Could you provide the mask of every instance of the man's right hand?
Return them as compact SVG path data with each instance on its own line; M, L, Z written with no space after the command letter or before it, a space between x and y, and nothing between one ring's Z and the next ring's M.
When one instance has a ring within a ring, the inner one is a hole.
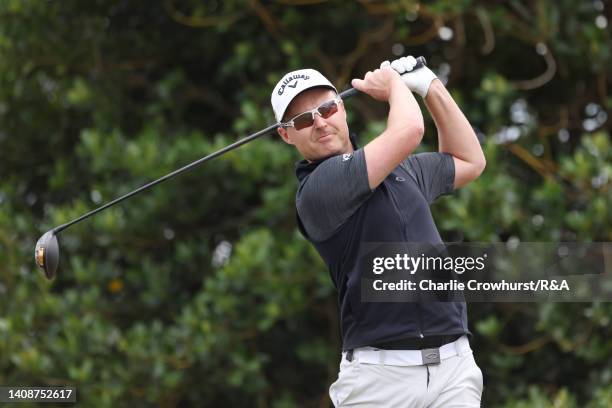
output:
M377 100L385 102L389 101L393 87L399 84L403 84L402 79L396 71L392 69L389 62L386 61L381 64L381 68L373 71L368 71L365 75L363 79L353 79L351 83L354 88L369 95Z

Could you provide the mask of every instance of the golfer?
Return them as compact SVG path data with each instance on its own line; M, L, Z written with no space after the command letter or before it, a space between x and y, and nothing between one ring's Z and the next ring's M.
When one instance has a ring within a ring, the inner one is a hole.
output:
M440 195L447 194L477 178L485 168L485 158L473 129L440 80L426 67L412 71L417 61L412 57L403 57L366 74L363 79L352 79L352 86L379 101L389 104L389 113L385 130L362 148L358 148L349 134L346 111L335 87L318 70L304 69L285 74L273 89L271 101L276 118L281 123L278 132L285 142L295 146L305 159L295 165L299 184L296 201L299 228L324 259L338 293L343 349L338 378L330 387L329 394L335 407L479 407L483 387L482 374L473 357L469 342L466 306L465 302L363 302L361 298L361 272L358 263L367 242L423 242L442 245L442 241L428 206ZM436 125L438 136L438 152L412 154L422 140L424 125L422 114L413 92L422 97Z

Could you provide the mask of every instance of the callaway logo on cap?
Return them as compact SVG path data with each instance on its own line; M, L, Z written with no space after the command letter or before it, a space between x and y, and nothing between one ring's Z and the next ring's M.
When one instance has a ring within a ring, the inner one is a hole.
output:
M302 69L296 71L290 72L284 75L282 79L277 83L273 90L271 97L271 103L275 114L276 120L280 122L287 108L291 102L297 95L306 90L315 87L323 86L333 89L337 94L337 91L330 81L319 72L313 69Z

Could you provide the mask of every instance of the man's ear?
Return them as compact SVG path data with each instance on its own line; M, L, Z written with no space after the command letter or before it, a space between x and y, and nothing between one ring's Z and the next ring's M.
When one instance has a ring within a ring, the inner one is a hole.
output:
M347 114L345 113L347 113L345 108L344 101L342 101L339 105L341 110L342 110L345 115Z
M288 132L285 128L281 127L278 127L277 130L278 133L281 137L285 143L293 145L292 141L290 139Z

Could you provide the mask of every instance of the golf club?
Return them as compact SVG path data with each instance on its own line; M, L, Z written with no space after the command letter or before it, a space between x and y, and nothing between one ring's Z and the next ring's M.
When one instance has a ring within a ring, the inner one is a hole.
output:
M57 236L61 231L133 196L158 184L217 157L258 138L274 131L280 126L280 123L275 123L261 130L235 142L221 149L151 182L109 202L96 209L89 212L69 222L54 228L48 231L40 237L36 244L34 257L37 265L41 268L48 279L53 279L56 275L57 269L59 262L59 245ZM340 93L341 99L346 99L356 95L359 91L353 88L350 88ZM417 63L412 70L418 69L426 65L426 61L424 57L417 57Z

